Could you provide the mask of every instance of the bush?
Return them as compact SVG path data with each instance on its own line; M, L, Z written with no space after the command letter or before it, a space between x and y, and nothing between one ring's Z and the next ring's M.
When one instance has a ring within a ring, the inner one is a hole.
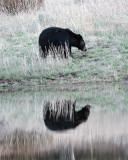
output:
M39 9L41 5L42 5L44 0L0 0L0 11L14 14L22 11L28 11L30 9Z

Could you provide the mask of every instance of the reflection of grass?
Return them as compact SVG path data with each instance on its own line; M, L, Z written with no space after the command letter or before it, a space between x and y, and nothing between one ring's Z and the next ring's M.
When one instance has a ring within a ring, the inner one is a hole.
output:
M0 16L1 21L0 32L1 39L0 50L1 51L0 58L0 80L1 86L6 84L15 86L16 82L19 85L27 85L29 84L34 85L39 84L52 83L52 77L54 77L54 83L57 83L61 81L66 82L72 81L79 82L83 81L85 82L120 81L125 78L126 80L128 77L127 69L128 67L128 56L127 58L128 49L127 26L128 18L126 15L127 10L126 5L128 1L124 0L124 3L120 2L116 2L116 5L114 0L105 1L103 6L99 4L103 3L99 0L95 3L89 0L81 4L69 1L70 0L62 0L61 2L57 0L54 2L50 0L45 2L45 8L37 12L35 11L29 14L25 13L13 16L8 16L2 13ZM54 26L67 27L78 33L81 33L85 40L89 49L86 56L82 56L82 52L75 49L73 50L74 54L74 59L64 60L58 60L58 61L50 59L45 63L39 56L38 49L38 37L40 32L45 28L49 26Z
M28 118L27 115L29 113L24 110L24 106L27 106L28 111L30 111L31 116L35 116L35 112L36 108L38 110L39 108L39 112L40 113L36 112L40 117L43 111L42 109L44 102L45 101L49 101L53 102L57 99L61 99L72 100L72 101L76 100L76 104L77 108L83 107L84 106L88 104L92 105L92 108L95 108L95 106L99 106L100 107L108 110L111 108L118 110L119 109L123 110L127 110L128 98L127 100L128 94L128 89L127 84L112 84L114 85L106 84L93 84L95 85L89 84L81 84L81 86L77 85L71 87L65 86L63 86L59 88L55 88L55 89L51 88L47 89L39 87L40 88L24 88L23 90L16 92L12 92L13 90L10 92L1 93L0 97L1 101L0 109L3 110L3 115L8 110L7 114L11 114L11 112L14 108L15 113L14 111L13 115L14 117L21 113L23 114L19 115ZM106 106L110 106L108 107L106 109Z
M72 152L71 147L72 146L65 146L67 147L60 146L55 149L54 147L53 150L50 150L50 149L45 152L44 151L40 153L36 154L35 155L32 151L30 154L26 155L22 154L18 155L14 155L13 158L9 156L2 157L2 160L18 160L16 159L23 160L25 159L30 160L44 160L49 159L56 160L60 160L60 158L66 160L70 160L72 155L77 159L84 160L85 160L85 157L88 160L92 160L92 156L94 160L107 160L112 158L114 160L119 159L117 158L125 159L125 157L127 157L124 151L121 151L124 149L121 145L119 146L115 144L112 144L112 142L104 143L104 141L102 141L102 144L99 144L97 141L93 147L93 153L91 153L90 146L87 147L89 148L84 149L85 146L81 146L81 148L75 147L73 148L75 148ZM29 148L25 148L26 150ZM89 145L88 143L87 145Z

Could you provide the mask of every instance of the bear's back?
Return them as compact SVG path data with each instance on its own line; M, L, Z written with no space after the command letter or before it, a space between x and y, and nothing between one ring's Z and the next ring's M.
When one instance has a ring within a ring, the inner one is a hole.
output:
M65 29L64 29L57 27L50 27L45 29L44 29L41 34L46 36L47 35L53 35L60 32L63 33Z

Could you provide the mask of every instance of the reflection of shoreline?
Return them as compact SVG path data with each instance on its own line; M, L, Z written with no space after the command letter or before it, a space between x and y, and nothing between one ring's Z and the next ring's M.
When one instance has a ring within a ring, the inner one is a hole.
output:
M77 133L74 134L74 131L64 134L60 134L53 132L40 133L35 131L28 132L21 130L17 130L11 134L5 137L4 141L0 141L0 157L8 157L12 156L14 157L21 156L25 157L34 156L45 158L46 157L52 158L53 155L53 157L58 156L61 154L69 154L69 144L73 145L75 157L76 159L80 159L76 157L87 157L87 158L93 155L94 159L96 157L102 157L106 156L119 158L117 157L119 157L123 158L127 156L127 149L128 143L125 144L121 143L121 140L127 141L128 137L128 136L123 135L120 137L118 137L118 140L120 140L120 144L119 142L118 144L114 138L107 140L107 137L102 138L98 137L94 139L94 138L90 137L90 139L86 140L87 135L83 133L83 132L79 134L78 131L79 133L81 127L78 127Z
M100 160L100 158L103 160L107 158L108 159L117 160L120 156L121 160L125 160L127 156L127 153L126 146L122 144L118 145L112 140L107 142L106 140L100 139L96 141L92 140L91 140L87 142L79 143L78 138L76 142L70 141L70 143L64 139L59 139L62 138L57 136L55 137L50 137L52 136L47 137L48 139L48 143L46 139L41 138L42 135L38 133L34 132L28 133L23 131L19 131L17 130L15 134L15 139L11 138L13 137L8 137L8 141L10 139L9 143L5 142L1 143L0 146L0 152L3 147L3 153L1 156L2 160L6 160L6 158L10 160L15 160L19 157L26 158L29 160L31 160L31 156L38 160L38 159L42 159L42 160L46 159L50 159L52 158L53 160L57 158L59 159L60 155L62 157L70 157L70 153L71 151L69 147L71 143L72 145L73 143L74 154L76 159L92 158L91 157L92 151L93 149L93 158ZM9 149L9 144L10 146L11 149ZM10 158L13 157L12 159Z

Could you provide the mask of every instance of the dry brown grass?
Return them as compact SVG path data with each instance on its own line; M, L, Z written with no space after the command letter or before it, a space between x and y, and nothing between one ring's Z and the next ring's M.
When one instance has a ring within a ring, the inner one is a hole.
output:
M73 29L74 30L78 30L82 32L85 32L100 31L104 33L110 30L114 31L116 26L125 26L126 28L127 20L127 16L126 16L128 9L128 4L126 0L122 0L118 1L112 0L105 1L101 0L87 0L83 2L85 3L77 3L77 4L72 0L61 0L61 3L59 0L53 1L50 0L45 2L45 12L49 14L49 16L52 16L53 20L57 19L57 21L56 25L64 27L69 27Z
M43 3L44 0L0 0L0 4L1 10L8 13L12 13L14 14L20 12L20 11L24 11L36 8L40 9L39 8Z

